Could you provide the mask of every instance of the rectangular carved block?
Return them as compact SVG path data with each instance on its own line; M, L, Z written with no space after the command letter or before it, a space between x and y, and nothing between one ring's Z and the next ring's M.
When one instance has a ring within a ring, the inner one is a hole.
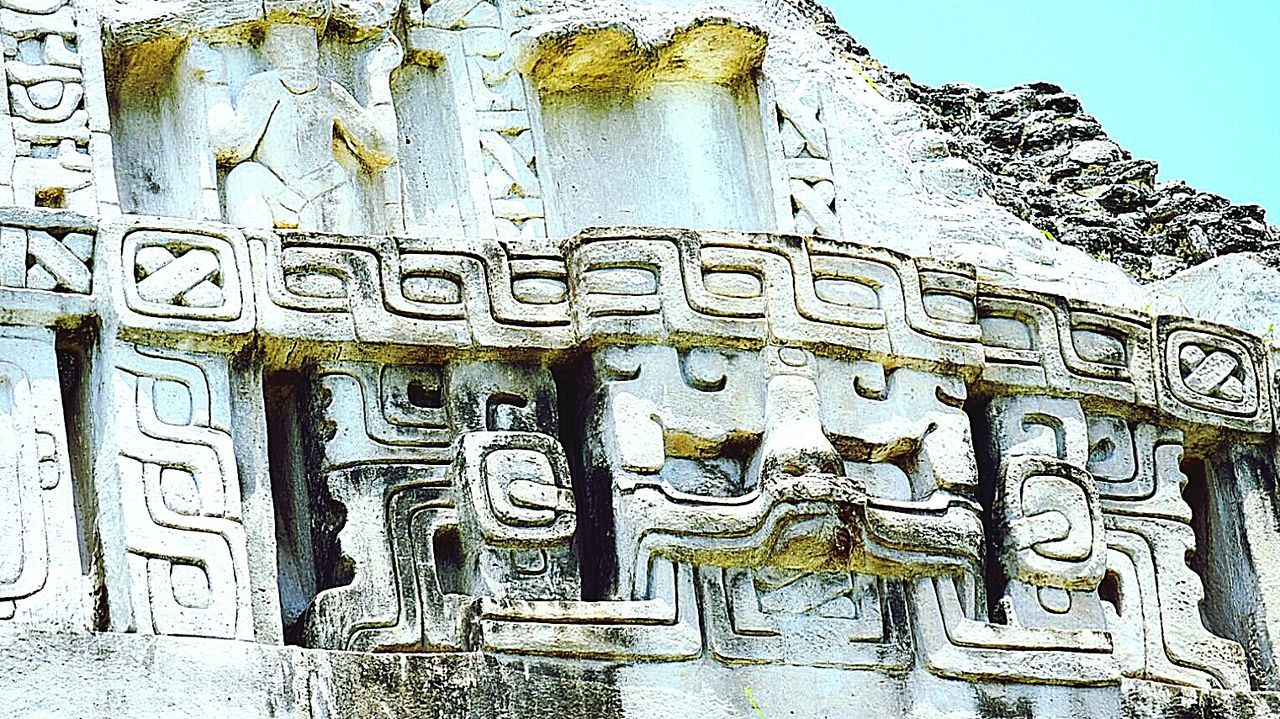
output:
M93 290L93 272L97 224L93 219L73 212L37 209L9 208L0 210L0 311L17 322L36 325L72 324L93 313L94 308L89 296Z
M270 624L280 621L261 610L256 618L251 576L251 558L274 562L273 546L250 546L237 450L246 440L232 438L231 381L226 360L217 356L112 343L98 359L97 375L100 392L94 401L107 428L97 449L95 475L110 627L118 631L249 640L271 638Z
M129 216L105 225L102 235L105 261L98 266L101 283L111 300L112 315L122 336L136 339L181 334L203 344L247 338L255 328L253 296L251 288L247 245L243 234L233 227L201 222Z
M7 620L79 631L88 628L88 595L80 570L80 554L73 503L73 490L52 332L40 329L8 328L0 332L0 588L0 626Z
M1271 403L1265 356L1258 341L1240 332L1223 326L1163 316L1157 323L1157 339L1161 363L1160 402L1163 410L1181 419L1225 426L1251 432L1269 432L1272 428Z

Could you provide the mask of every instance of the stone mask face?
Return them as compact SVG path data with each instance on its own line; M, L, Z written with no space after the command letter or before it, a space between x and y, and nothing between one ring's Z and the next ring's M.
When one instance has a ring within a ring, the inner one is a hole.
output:
M650 717L1033 717L1280 716L1280 403L1280 349L1266 323L1280 313L1280 276L1259 264L1277 236L1260 211L1170 182L1107 139L1077 100L1046 82L990 93L965 84L931 88L878 65L812 0L0 0L6 104L0 135L0 662L0 706L70 716L226 716L643 719ZM1190 258L1230 250L1238 254L1170 278Z
M620 592L630 581L637 590L652 556L719 566L768 566L805 571L930 572L929 565L955 567L976 558L981 532L976 505L968 498L976 473L964 412L938 401L940 378L906 369L889 374L877 363L820 359L796 348L768 349L760 353L646 347L605 349L596 355L597 405L588 445L601 453L593 462L608 465L615 515ZM941 510L935 531L921 531L919 511L931 503ZM933 400L930 409L910 411L898 396ZM904 545L896 535L908 529L924 540ZM594 483L590 491L607 491Z

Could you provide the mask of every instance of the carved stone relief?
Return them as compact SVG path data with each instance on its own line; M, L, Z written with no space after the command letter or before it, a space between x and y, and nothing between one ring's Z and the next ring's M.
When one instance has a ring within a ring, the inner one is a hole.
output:
M898 691L903 716L934 716L948 701L1010 696L1073 712L1099 697L1131 709L1142 692L1164 692L1209 717L1208 702L1273 702L1276 599L1275 453L1277 353L1261 340L1225 326L1063 297L941 257L911 257L865 240L847 166L857 140L838 116L852 107L813 67L787 78L788 35L810 33L811 18L782 27L717 16L705 8L461 0L112 0L0 0L6 111L0 117L0 428L0 666L42 631L85 633L82 657L104 646L143 646L167 667L174 646L277 664L270 680L311 702L302 716L342 715L331 692L376 700L382 680L437 699L447 681L502 675L512 696L550 677L628 702L647 690L675 705L694 695L665 687L690 682L735 717L740 688L813 682L840 701ZM945 138L921 130L910 144L878 149L933 160ZM113 213L112 162L129 215ZM917 166L911 182L945 185ZM632 219L678 229L630 229Z
M888 371L874 362L850 363L818 357L795 347L774 347L759 353L661 347L601 349L593 360L596 388L586 444L588 465L604 469L591 474L585 489L590 505L612 504L612 527L590 526L597 543L613 538L593 569L615 568L607 590L618 599L644 597L659 559L696 565L711 622L713 651L725 661L766 661L835 666L896 668L908 665L902 578L974 571L982 546L980 509L972 497L977 477L959 383L906 368ZM921 399L928 404L922 414L905 409Z
M201 67L207 84L210 144L220 167L226 169L224 196L227 222L241 227L260 228L350 229L350 219L363 213L362 181L372 186L372 195L382 197L375 218L390 209L393 215L384 219L387 231L398 229L399 177L388 169L396 163L397 134L389 76L404 58L396 36L389 34L360 63L369 98L360 104L346 88L316 72L320 59L317 30L303 18L269 22L259 48L268 69L246 78L233 99L216 51L209 50L211 67Z
M1249 686L1243 650L1237 643L1213 635L1204 625L1198 608L1204 596L1200 578L1187 566L1186 557L1194 548L1191 510L1180 494L1187 480L1178 465L1182 455L1181 432L1105 414L1086 413L1077 400L1025 396L993 399L987 410L991 422L992 456L1000 464L996 500L1003 537L1000 559L1007 581L1000 607L1009 625L1108 631L1123 674L1204 687L1241 688Z
M242 639L254 638L254 622L240 480L231 432L231 413L226 364L208 356L120 344L112 350L115 363L103 381L113 409L113 445L103 445L96 470L115 480L99 484L99 501L107 519L102 523L103 551L106 555L108 592L117 597L112 604L111 627L120 631Z
M92 145L103 145L101 116L91 125L88 109L85 72L92 72L93 64L84 62L79 48L92 49L96 27L88 30L90 37L84 37L86 29L77 23L76 8L72 0L49 2L43 0L17 1L6 4L0 39L4 46L5 114L0 139L0 186L7 203L25 207L67 208L88 214L96 213L98 199L94 186L94 163L90 156ZM96 147L97 151L109 153L109 139L106 147Z
M86 608L87 588L80 575L71 475L52 331L34 328L6 328L0 339L0 461L0 495L5 497L0 513L0 622L23 622L76 631L89 627Z
M792 230L798 234L814 234L829 237L841 237L842 233L836 210L836 195L829 143L822 115L822 107L816 87L793 91L777 102L777 131L785 167L791 207L794 223Z
M240 228L295 228L377 233L404 232L398 147L400 143L391 77L404 61L403 43L388 28L393 12L370 3L271 1L253 6L230 1L220 23L195 34L175 49L159 42L126 47L115 60L112 114L123 128L120 158L130 164L119 168L126 209L205 219L223 219ZM175 117L185 117L182 128L175 127Z
M433 58L443 56L445 64L457 64L453 89L462 121L471 194L477 212L476 223L481 236L534 238L547 236L543 193L532 119L524 79L516 68L516 55L510 43L517 3L501 3L482 0L449 3L409 0L404 13L410 27L410 51Z
M535 367L479 362L431 366L350 363L321 366L315 376L307 432L321 459L310 473L320 495L339 507L337 527L323 519L336 514L317 506L316 544L335 554L320 560L353 567L351 577L321 576L321 584L332 586L319 595L306 621L310 643L338 648L461 647L466 640L461 627L472 597L528 600L579 599L579 573L571 549L576 513L565 452L557 437L555 389L547 370ZM354 411L365 420L355 427L348 424ZM319 574L331 572L333 565L316 567Z

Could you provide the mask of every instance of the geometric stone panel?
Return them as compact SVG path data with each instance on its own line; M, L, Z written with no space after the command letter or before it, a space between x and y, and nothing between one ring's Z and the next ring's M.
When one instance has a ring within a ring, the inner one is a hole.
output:
M711 649L715 657L730 664L779 663L797 665L903 670L913 663L902 583L861 574L762 569L726 569L707 567L699 569Z
M153 218L127 217L111 222L103 231L103 256L110 259L99 264L114 301L121 331L129 334L163 332L177 332L222 336L247 334L255 328L246 239L233 227L208 223Z
M804 235L812 234L835 238L842 236L836 205L836 191L821 96L815 87L803 87L777 98L776 113L778 140L790 203L790 222L790 231Z
M47 325L66 321L69 317L89 315L94 311L91 300L93 259L97 223L91 218L67 211L30 208L2 208L0 212L0 306L9 324Z
M1162 317L1157 321L1162 375L1160 386L1161 409L1186 420L1222 425L1251 432L1268 432L1272 426L1268 385L1264 378L1266 365L1260 345L1246 335L1226 327L1176 318Z
M249 640L255 637L247 539L235 440L231 434L231 410L226 361L214 356L117 344L110 349L111 367L98 367L99 393L95 405L105 411L109 439L99 449L95 482L101 513L99 521L112 630Z

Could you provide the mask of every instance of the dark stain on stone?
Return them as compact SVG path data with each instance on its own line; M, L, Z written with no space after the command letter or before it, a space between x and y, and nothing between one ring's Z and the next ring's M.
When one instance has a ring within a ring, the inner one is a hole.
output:
M1030 700L1024 696L1014 699L989 694L980 688L975 688L978 705L978 712L977 716L983 719L1034 719L1033 705Z

